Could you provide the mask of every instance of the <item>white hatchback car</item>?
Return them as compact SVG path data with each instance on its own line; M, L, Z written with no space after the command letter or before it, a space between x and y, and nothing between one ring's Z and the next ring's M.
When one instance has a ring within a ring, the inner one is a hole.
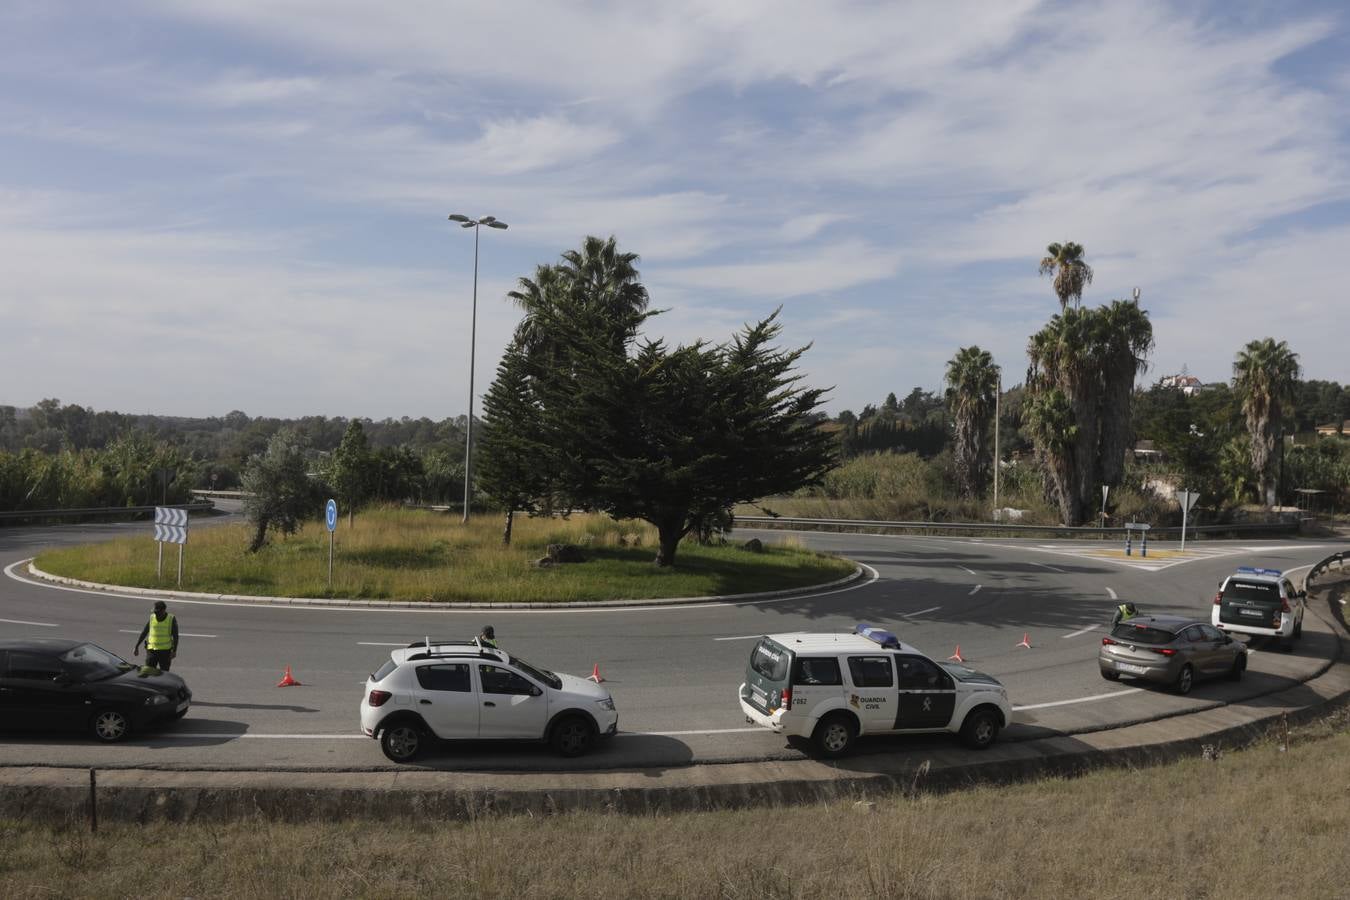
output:
M398 763L414 760L432 740L498 739L544 741L564 756L579 756L591 748L597 738L616 734L618 717L610 691L586 679L538 668L499 649L487 648L475 642L422 641L392 652L389 660L368 678L359 711L363 733L379 740L385 756Z
M1009 724L1013 716L1006 689L996 678L961 665L935 661L889 632L860 623L855 634L819 633L774 634L761 638L751 653L744 682L739 689L739 703L747 721L786 735L810 739L821 756L838 757L850 752L858 735L947 732L958 733L967 745L980 750L993 743L1001 729Z

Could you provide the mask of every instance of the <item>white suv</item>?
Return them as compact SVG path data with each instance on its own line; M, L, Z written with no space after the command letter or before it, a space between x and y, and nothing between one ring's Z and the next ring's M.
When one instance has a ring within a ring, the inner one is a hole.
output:
M814 633L776 634L762 637L751 653L745 681L739 688L739 701L747 721L786 735L810 739L822 756L837 757L848 753L858 735L937 732L957 732L968 745L978 749L989 746L1013 716L1005 687L995 678L961 665L936 662L890 633L861 623L854 634Z
M362 732L379 740L385 756L398 763L414 760L433 739L512 739L546 741L563 756L578 756L590 749L596 738L615 735L618 718L610 691L586 679L541 669L498 649L484 647L477 642L422 641L392 652L389 660L368 678L360 707Z
M1223 630L1257 636L1269 636L1286 651L1290 649L1288 641L1301 637L1305 608L1306 592L1295 588L1290 579L1279 570L1240 566L1235 573L1224 580L1213 600L1211 624Z

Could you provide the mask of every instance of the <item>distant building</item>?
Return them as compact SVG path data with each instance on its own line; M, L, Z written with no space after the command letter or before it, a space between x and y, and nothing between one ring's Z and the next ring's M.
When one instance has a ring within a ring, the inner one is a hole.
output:
M1205 388L1204 383L1196 376L1183 373L1161 377L1159 381L1159 386L1178 390L1188 396L1192 396Z
M1336 436L1341 433L1346 436L1350 436L1350 420L1345 420L1342 424L1339 429L1336 423L1321 425L1316 426L1316 431L1319 436Z

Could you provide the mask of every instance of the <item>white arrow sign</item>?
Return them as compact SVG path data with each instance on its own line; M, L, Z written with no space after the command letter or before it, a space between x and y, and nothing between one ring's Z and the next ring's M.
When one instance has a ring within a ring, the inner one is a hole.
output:
M171 525L155 524L155 541L183 544L187 543L188 528Z
M185 528L188 524L188 514L186 510L166 507L155 507L154 522L158 525L167 525L183 527Z

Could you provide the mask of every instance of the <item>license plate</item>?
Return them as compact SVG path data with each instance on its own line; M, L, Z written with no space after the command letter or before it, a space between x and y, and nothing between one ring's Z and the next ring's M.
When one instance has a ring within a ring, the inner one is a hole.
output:
M1148 671L1147 667L1138 665L1120 662L1117 662L1116 665L1119 670L1136 674L1142 674Z
M1241 609L1239 614L1246 616L1265 618L1266 614L1262 611L1253 609Z

